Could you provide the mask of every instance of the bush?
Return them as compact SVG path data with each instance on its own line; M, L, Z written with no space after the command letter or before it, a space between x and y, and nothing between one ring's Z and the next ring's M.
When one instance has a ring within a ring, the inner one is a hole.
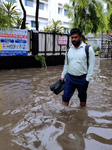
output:
M100 55L101 51L100 52L100 47L97 47L95 51L95 55Z
M100 47L98 47L97 46L96 51L100 51Z
M93 48L94 52L96 49L96 47L94 45Z
M46 57L42 56L35 55L35 59L38 60L41 64L42 69L44 66L45 68L45 58Z

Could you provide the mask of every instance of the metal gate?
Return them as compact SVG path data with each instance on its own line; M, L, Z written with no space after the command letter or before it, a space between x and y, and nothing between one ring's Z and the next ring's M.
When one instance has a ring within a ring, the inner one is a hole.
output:
M32 55L45 55L43 56L50 55L60 55L64 54L67 49L68 48L69 48L71 41L70 35L66 34L62 34L64 35L60 34L54 33L38 32L38 33L32 30L27 32L29 32L29 50ZM63 36L67 36L68 41L66 45L59 45L58 42L58 38L60 35Z
M103 58L112 58L112 37L106 34L102 34L101 47L101 52L100 57Z

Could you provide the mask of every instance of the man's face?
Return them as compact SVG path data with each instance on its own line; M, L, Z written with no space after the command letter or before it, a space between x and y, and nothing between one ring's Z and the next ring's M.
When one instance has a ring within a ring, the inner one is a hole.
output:
M80 43L81 44L82 37L77 33L73 34L71 36L71 41L72 43L76 48L79 47Z

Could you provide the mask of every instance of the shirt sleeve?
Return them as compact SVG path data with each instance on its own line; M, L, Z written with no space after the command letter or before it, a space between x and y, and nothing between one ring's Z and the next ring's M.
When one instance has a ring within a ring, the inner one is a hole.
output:
M88 62L89 62L88 70L86 78L87 81L89 81L93 78L94 72L95 58L94 49L93 51L92 47L89 47L89 58Z
M65 58L63 70L61 76L61 78L65 78L66 73L67 75L68 69L68 52L66 50L65 57Z

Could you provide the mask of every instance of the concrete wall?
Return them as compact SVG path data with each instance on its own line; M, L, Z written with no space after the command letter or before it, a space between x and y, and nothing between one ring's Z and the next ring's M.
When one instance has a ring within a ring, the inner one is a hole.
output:
M4 56L0 57L0 70L7 69L14 69L29 68L36 68L41 67L41 66L40 62L35 60L34 56ZM48 66L63 65L64 63L64 55L57 55L53 56L54 55L50 56L47 56L46 59L46 65Z
M90 47L96 47L94 48L100 47L101 50L101 40L99 39L88 39L88 44L92 46Z

